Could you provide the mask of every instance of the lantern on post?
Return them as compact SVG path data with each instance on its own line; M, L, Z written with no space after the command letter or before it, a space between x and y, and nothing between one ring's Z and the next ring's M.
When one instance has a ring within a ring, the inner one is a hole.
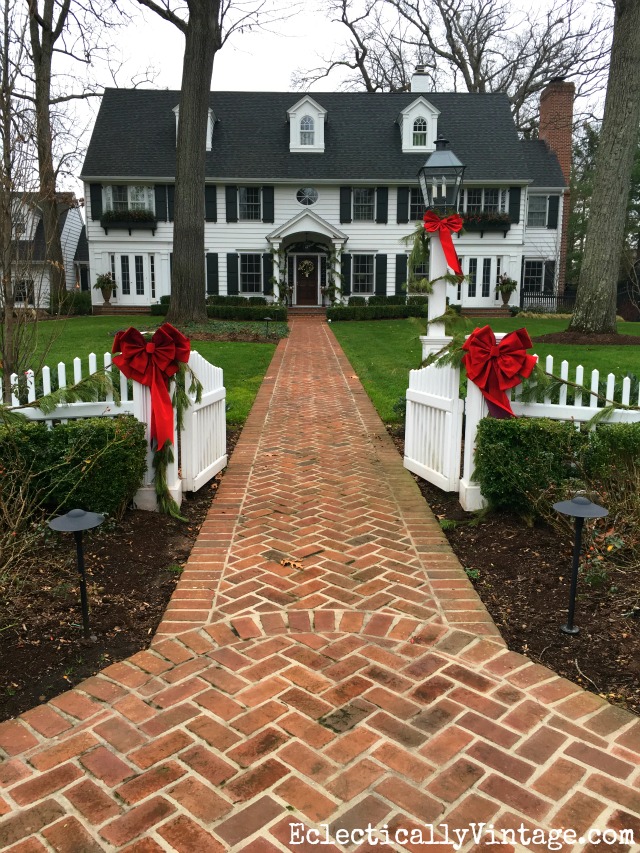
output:
M425 228L431 235L430 247L429 280L434 282L432 292L428 297L428 317L427 336L421 338L423 345L423 358L445 346L451 339L445 335L444 323L432 323L434 318L442 316L446 309L446 282L443 278L450 266L457 274L461 272L451 235L462 228L462 220L457 215L460 202L465 166L448 146L449 141L439 134L434 149L418 172L418 179L427 212L425 216Z

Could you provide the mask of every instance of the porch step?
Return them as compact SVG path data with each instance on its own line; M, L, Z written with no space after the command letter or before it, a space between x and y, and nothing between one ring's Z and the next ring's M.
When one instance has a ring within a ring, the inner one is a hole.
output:
M150 310L149 306L121 306L111 305L105 308L104 306L94 305L93 310L94 315L108 316L113 315L150 315Z
M467 308L463 307L461 311L461 316L476 317L509 317L510 314L508 306L496 306L492 308L473 308L471 307Z

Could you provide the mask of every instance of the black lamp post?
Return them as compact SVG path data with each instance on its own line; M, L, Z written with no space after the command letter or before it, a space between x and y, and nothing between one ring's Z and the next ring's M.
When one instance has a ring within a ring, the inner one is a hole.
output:
M78 509L74 509L63 515L55 518L48 522L49 527L54 530L62 532L73 532L76 542L78 570L80 574L81 601L84 639L90 637L89 615L82 538L83 531L95 528L104 522L104 516L99 514Z
M269 337L269 322L270 322L272 318L268 317L264 317L266 318L263 318L266 323L266 337Z
M608 510L594 503L584 495L577 494L572 499L555 503L552 507L562 514L575 517L575 540L574 544L572 572L567 623L559 629L567 634L574 635L579 633L579 628L573 625L577 587L582 534L585 518L596 518L608 516Z
M448 211L458 211L465 167L452 150L448 149L449 141L440 134L435 143L436 149L428 157L425 163L418 172L419 183L426 208L434 210L442 215Z

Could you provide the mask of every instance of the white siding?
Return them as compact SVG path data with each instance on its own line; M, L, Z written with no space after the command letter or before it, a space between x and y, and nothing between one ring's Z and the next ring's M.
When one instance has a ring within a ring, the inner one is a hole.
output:
M84 224L80 212L77 208L70 208L67 214L61 235L62 252L64 261L66 284L67 289L73 289L75 285L75 279L74 258L81 231Z

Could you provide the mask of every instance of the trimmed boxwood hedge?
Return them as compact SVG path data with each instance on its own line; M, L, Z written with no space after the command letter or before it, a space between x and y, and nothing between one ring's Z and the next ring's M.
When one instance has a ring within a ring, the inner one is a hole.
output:
M84 419L56 425L49 431L43 423L29 422L0 429L0 467L14 476L23 475L23 481L32 489L37 503L52 511L63 512L76 508L119 516L130 502L142 483L146 467L147 445L144 426L131 416Z
M287 322L287 308L279 305L270 305L232 304L226 303L224 304L207 304L207 314L209 318L214 319L241 321L260 321L267 317L274 321ZM151 314L155 316L167 316L169 304L153 304L151 308Z
M334 321L363 320L394 319L426 316L426 305L390 305L362 305L330 307L327 311L327 319Z

